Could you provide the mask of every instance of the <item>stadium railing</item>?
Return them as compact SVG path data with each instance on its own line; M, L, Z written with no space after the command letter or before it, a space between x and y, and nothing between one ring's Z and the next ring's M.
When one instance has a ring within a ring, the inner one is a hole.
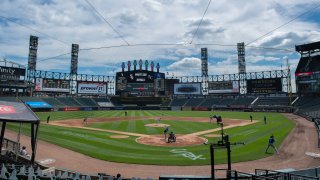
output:
M79 172L66 169L59 169L52 167L50 168L42 167L38 165L19 165L12 163L2 163L2 164L0 168L0 179L13 179L11 180L18 179L27 179L51 180L55 179L60 180L78 180L82 179L86 180L90 179L91 180L106 180L115 179L115 176L106 174L107 173L89 174L83 174ZM122 180L127 180L127 178L122 178Z
M17 149L18 151L20 147L20 143L16 141L5 138L4 137L2 144L4 149L5 148L7 150L14 151L14 153Z
M271 170L261 169L256 169L255 172L255 179L263 179L267 178L276 179L283 179L294 180L298 179L305 180L303 179L314 180L319 180L320 178L319 178L315 176L311 176L296 174L293 173L295 172L284 172Z

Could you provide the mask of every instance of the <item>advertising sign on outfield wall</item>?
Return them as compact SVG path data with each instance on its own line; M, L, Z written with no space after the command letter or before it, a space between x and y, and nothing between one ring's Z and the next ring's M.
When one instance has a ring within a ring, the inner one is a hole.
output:
M81 94L107 94L107 84L105 83L99 83L89 82L91 83L85 82L79 82L78 85L78 93Z

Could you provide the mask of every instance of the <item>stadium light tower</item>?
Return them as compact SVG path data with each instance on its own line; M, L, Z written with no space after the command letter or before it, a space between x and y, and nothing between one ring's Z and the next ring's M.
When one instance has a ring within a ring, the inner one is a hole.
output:
M246 93L245 89L246 73L245 55L245 47L244 42L240 42L242 43L237 43L238 59L238 69L239 77L240 91L242 94Z
M35 78L36 66L37 56L38 42L38 38L39 37L30 35L29 48L28 63L28 67L27 74L28 84L30 88L30 96L32 96L32 93L35 87Z
M71 66L70 70L71 82L70 80L71 86L70 85L71 90L71 94L75 94L76 93L77 85L76 81L77 77L78 65L78 59L79 45L77 44L72 44L71 53Z
M289 96L289 100L290 112L292 112L292 90L291 79L291 75L290 66L288 58L286 58L287 70L288 73L287 78L288 78L287 81L287 91L289 92L287 92Z
M204 95L208 95L208 55L207 48L201 48L201 64L202 80L202 94Z

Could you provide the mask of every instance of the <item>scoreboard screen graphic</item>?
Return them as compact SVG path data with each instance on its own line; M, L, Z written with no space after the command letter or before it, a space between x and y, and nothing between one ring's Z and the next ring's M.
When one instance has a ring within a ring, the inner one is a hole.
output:
M267 79L259 79L247 80L247 92L250 93L272 93L281 92L282 90L282 83L281 78L271 78Z
M134 71L129 71L117 72L116 75L116 95L119 95L124 92L128 93L129 95L136 96L147 96L164 95L165 91L165 87L164 82L165 78L165 74L146 70L132 70Z
M70 81L67 80L55 79L37 78L36 81L36 85L35 90L38 91L55 92L69 92L70 90Z
M215 82L208 82L208 91L210 94L217 93L239 93L239 82L237 81L219 81Z
M180 83L178 84L174 84L174 94L179 95L200 95L201 93L201 83Z

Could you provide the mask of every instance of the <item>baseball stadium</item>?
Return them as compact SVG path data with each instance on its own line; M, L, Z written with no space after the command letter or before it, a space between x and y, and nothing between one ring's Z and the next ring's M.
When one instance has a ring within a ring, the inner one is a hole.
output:
M162 60L140 59L122 60L112 75L79 74L79 62L81 58L79 44L71 44L71 51L68 55L70 71L66 72L38 68L39 56L42 52L41 45L41 37L30 35L27 44L28 54L26 64L16 62L13 58L0 60L0 120L1 124L0 145L0 179L21 180L121 180L148 180L245 179L283 180L288 179L320 179L320 50L320 41L299 43L292 47L299 58L293 73L289 64L265 71L247 71L246 50L249 46L243 42L234 45L237 63L237 73L214 74L209 61L212 50L203 43L197 50L201 66L197 69L202 75L191 75L185 70L183 75L175 75L166 71ZM106 19L102 17L128 46L162 46L163 44L143 44L130 45L126 40ZM88 0L84 1L100 16L102 16ZM198 26L198 29L210 5L210 0ZM198 30L194 32L192 39L197 36ZM0 18L14 21L3 17L0 13ZM107 47L111 50L118 47Z

